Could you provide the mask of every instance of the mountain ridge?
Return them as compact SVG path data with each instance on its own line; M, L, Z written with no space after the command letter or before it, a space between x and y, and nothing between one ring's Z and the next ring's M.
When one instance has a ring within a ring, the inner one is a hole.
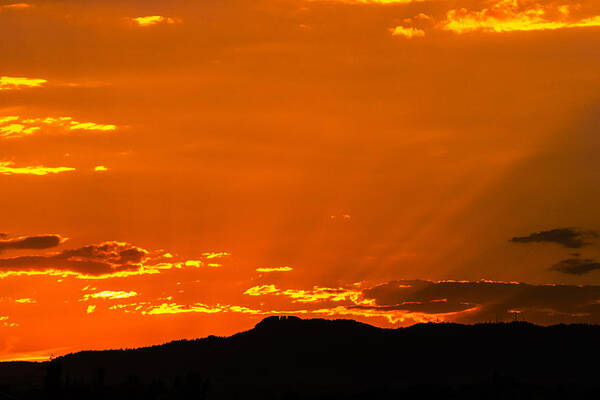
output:
M209 336L201 339L181 340L136 349L84 351L65 355L44 363L20 365L21 369L30 366L29 378L24 375L14 380L17 369L0 363L0 391L22 398L36 398L33 394L50 393L57 399L89 397L134 398L136 394L148 399L155 393L161 398L177 398L172 392L181 389L193 398L233 399L238 398L280 398L285 393L293 393L300 398L346 398L357 393L365 393L366 398L387 398L389 394L407 395L418 389L454 391L463 398L470 398L466 393L478 393L474 398L486 397L480 392L496 392L499 385L528 393L544 393L545 398L554 398L559 386L575 384L580 391L596 390L595 370L586 367L587 361L600 358L600 348L596 343L600 333L600 325L557 325L546 327L523 322L465 325L450 323L430 323L392 329L381 328L351 320L305 319L275 316L263 319L252 329L226 337Z

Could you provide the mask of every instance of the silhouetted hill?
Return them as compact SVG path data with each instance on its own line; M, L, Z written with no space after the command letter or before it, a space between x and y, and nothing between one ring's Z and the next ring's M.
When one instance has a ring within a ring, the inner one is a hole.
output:
M162 345L130 350L86 351L67 355L46 363L0 363L0 392L19 398L94 399L265 399L362 398L525 399L588 398L599 392L596 363L599 355L600 326L562 325L543 327L525 323L463 325L455 324L420 324L407 328L383 329L349 320L304 320L294 317L269 317L257 324L254 329L225 338L211 336L203 339L177 341Z

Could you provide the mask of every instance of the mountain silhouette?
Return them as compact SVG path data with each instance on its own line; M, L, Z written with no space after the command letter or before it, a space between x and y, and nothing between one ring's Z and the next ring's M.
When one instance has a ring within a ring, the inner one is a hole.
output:
M441 323L418 324L406 328L384 329L350 320L301 319L296 317L269 317L257 324L254 329L227 337L210 336L202 339L176 341L157 346L127 350L85 351L66 355L44 363L0 363L0 399L316 399L549 399L590 398L599 392L597 361L600 354L600 327L589 325L559 325L544 327L522 322L468 325Z

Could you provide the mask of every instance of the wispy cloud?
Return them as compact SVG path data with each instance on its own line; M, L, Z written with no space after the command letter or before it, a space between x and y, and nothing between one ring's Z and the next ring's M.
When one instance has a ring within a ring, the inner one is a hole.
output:
M293 268L292 267L284 266L282 267L271 267L257 268L256 271L259 272L263 272L267 273L270 272L288 272L293 270Z
M33 7L29 4L20 2L22 3L15 3L2 5L1 4L0 9L25 9Z
M157 15L153 15L149 16L135 17L130 19L139 26L146 27L155 25L160 24L173 24L182 22L177 18L168 17Z
M585 27L600 27L600 16L591 16L585 17L573 15L572 11L579 5L573 4L559 4L555 3L545 4L533 3L514 0L500 0L490 7L477 11L472 11L464 8L451 10L446 14L446 19L441 25L442 29L460 34L476 31L500 33L501 32L555 30L559 29Z
M231 255L229 252L206 252L201 255L207 259L213 259L218 258L227 257Z
M517 237L513 237L510 241L514 243L555 243L568 248L580 248L590 244L589 240L595 239L599 236L597 232L593 231L582 231L572 228L557 228L559 229L554 229L536 232L532 233L527 236Z
M370 304L370 301L362 299L362 293L359 289L337 288L332 288L315 286L312 290L290 289L282 290L271 284L271 285L254 286L246 290L243 294L252 296L275 295L280 295L290 297L293 302L306 303L328 301L338 302L351 300L355 304Z
M86 293L80 301L87 301L93 299L116 300L124 299L134 297L138 295L138 293L134 291L120 291L122 290L116 291L106 290L102 291L93 293Z
M574 258L571 258L560 261L549 269L571 275L583 275L591 272L600 269L600 262L593 259Z
M11 328L12 327L16 327L20 324L13 322L10 321L8 316L2 315L0 315L0 327L7 327Z
M57 174L65 172L75 171L75 168L67 167L57 167L35 166L15 167L15 163L7 161L3 162L0 161L0 175L28 175L43 176L51 174Z
M19 298L14 300L16 301L14 302L21 304L34 304L38 302L34 299L30 298Z
M0 76L0 91L5 90L13 90L25 88L40 87L48 81L44 79L38 79L23 77L18 77Z
M478 10L470 10L466 8L454 9L447 11L445 18L438 23L434 23L433 17L421 13L414 17L405 19L403 24L390 29L392 35L408 38L423 37L431 30L444 31L460 34L472 32L494 33L556 30L573 28L600 27L600 15L587 14L579 3L562 4L555 2L537 2L513 0L497 0L489 7Z
M403 36L407 38L422 37L426 36L425 35L425 31L424 30L411 27L396 26L396 27L391 30L393 36Z
M32 118L22 118L18 116L0 116L0 138L11 139L21 138L35 134L47 128L55 127L65 132L80 131L97 131L104 132L113 131L117 129L116 125L112 124L104 124L93 122L80 122L75 120L71 117L64 116L60 117Z
M67 129L74 130L89 130L110 131L115 130L117 126L110 124L99 124L91 122L87 122L83 123L75 121L71 121L70 125Z
M35 126L27 127L22 124L9 124L4 126L0 126L0 137L7 138L18 138L31 135L42 128Z

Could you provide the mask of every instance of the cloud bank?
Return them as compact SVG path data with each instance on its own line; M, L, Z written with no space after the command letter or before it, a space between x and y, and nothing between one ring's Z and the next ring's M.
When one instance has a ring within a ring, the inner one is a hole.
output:
M10 239L0 239L0 252L7 250L40 249L47 249L57 246L65 240L60 235L36 235L34 236L27 236ZM1 234L0 238L6 237L9 235Z
M563 246L564 247L576 249L581 248L590 244L588 240L599 237L597 231L581 231L571 228L559 228L545 231L535 232L523 237L514 237L509 241L516 243L555 243Z

